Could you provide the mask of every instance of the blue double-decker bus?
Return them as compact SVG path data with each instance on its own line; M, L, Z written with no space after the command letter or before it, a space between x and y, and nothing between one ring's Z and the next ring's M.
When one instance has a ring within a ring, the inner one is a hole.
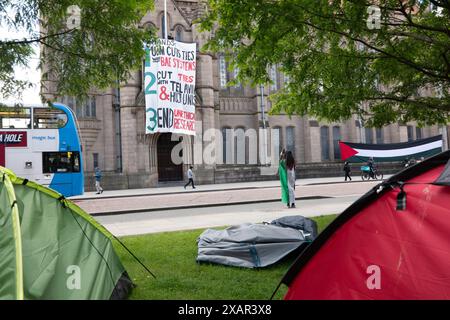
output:
M82 147L75 115L69 107L59 103L54 103L53 107L33 106L18 107L6 106L0 108L0 165L10 169L19 176L32 180L56 190L66 197L83 194L84 188L84 183L82 153Z

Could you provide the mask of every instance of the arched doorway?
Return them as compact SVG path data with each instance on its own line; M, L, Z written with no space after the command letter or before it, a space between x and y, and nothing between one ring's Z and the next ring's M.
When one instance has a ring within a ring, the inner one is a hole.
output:
M159 137L157 143L157 150L158 172L158 182L183 181L183 169L182 164L177 165L172 162L171 155L172 150L175 145L179 144L179 141L171 141L172 133L162 133Z

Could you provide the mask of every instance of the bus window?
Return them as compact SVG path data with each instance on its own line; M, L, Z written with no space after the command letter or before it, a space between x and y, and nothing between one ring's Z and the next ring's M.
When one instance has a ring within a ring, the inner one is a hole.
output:
M31 112L30 108L3 107L0 107L0 129L27 129L31 128Z
M43 174L56 173L63 173L80 172L80 163L79 152L43 152Z
M35 108L33 116L34 128L37 129L56 129L64 127L68 121L67 116L63 111L57 109L45 108Z

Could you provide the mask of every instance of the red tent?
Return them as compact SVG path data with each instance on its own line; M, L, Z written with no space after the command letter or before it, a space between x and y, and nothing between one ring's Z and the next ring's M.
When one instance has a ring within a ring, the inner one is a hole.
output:
M450 299L450 150L424 161L403 171L375 187L337 217L298 258L281 281L290 287L284 299Z

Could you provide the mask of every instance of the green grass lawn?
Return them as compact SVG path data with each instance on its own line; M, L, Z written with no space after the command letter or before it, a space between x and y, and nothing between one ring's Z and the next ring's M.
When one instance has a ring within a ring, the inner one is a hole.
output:
M157 279L152 278L117 242L115 245L118 253L133 282L137 285L130 298L135 299L150 299L173 300L184 299L188 300L203 299L225 299L229 300L250 299L269 299L279 282L290 266L295 257L287 258L271 267L259 269L250 269L200 263L196 263L197 249L196 239L205 229L199 230L153 234L141 236L124 237L120 240L156 275ZM319 232L325 228L337 215L331 215L312 218L318 223ZM281 299L288 289L283 285L274 298Z

